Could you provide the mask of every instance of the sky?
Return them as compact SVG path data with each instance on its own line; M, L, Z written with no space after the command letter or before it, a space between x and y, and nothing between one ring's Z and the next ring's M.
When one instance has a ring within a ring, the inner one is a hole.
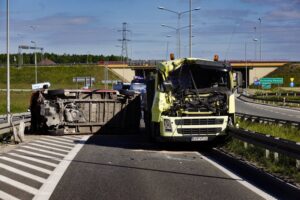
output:
M10 31L11 53L17 53L19 45L33 45L30 41L35 41L39 47L43 47L46 52L62 54L87 54L120 55L122 34L122 23L126 21L128 30L127 34L128 44L128 56L134 60L145 59L166 59L167 53L174 52L178 58L178 35L174 29L161 26L161 23L178 29L178 14L159 9L159 6L178 12L189 11L189 0L10 0ZM212 59L214 54L218 54L221 60L244 60L246 55L247 59L255 60L285 60L300 61L300 0L192 0L192 7L201 9L192 12L193 19L192 23L193 37L193 57ZM0 0L0 53L6 53L6 0ZM189 33L188 28L182 28L180 32L181 37L181 57L187 57L189 52ZM189 13L181 15L180 27L189 26Z

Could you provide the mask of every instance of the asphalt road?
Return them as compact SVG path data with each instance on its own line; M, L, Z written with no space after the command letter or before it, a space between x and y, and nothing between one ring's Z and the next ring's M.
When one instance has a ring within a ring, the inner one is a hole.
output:
M300 195L299 190L269 175L258 169L214 149L210 151L199 148L199 144L194 145L164 144L155 144L150 142L142 135L131 136L127 135L95 135L86 141L89 136L64 136L60 137L48 136L42 136L38 139L21 145L10 151L6 151L0 154L0 199L89 199L223 199L258 199L275 197L279 199L297 199Z
M261 199L263 198L240 183L244 182L244 178L232 178L210 163L203 157L210 157L225 166L227 165L233 171L237 170L237 174L248 176L249 180L256 180L266 191L273 192L279 198L287 197L291 199L299 197L299 191L292 188L285 189L281 187L282 183L270 184L275 183L274 178L266 177L256 170L245 168L231 161L224 159L223 155L214 151L196 151L195 147L169 146L163 148L150 143L144 138L140 136L118 136L99 135L91 137L74 159L60 181L50 199L87 199L91 200L96 199L174 199L252 199ZM239 169L243 168L243 172Z
M284 108L273 106L263 105L254 103L246 102L236 98L236 111L240 113L242 113L259 116L266 117L288 120L300 122L300 110L295 110Z

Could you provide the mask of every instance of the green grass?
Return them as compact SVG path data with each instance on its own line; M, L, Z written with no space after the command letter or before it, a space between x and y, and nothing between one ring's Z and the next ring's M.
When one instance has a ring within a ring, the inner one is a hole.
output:
M288 87L289 87L290 82L290 78L294 78L295 87L299 87L300 85L300 64L298 63L294 63L292 64L287 64L282 67L280 67L276 70L267 75L266 77L282 77L284 78L284 82L283 86Z
M279 155L279 161L275 163L274 157L272 152L269 158L265 158L265 149L251 145L250 144L246 150L244 147L244 142L233 138L230 142L228 142L224 148L228 151L232 152L235 154L239 155L245 159L254 163L259 166L264 168L267 171L278 175L287 177L292 178L295 182L300 183L300 171L296 167L296 159L290 158L283 155ZM257 132L274 136L293 141L300 142L300 131L298 128L294 128L289 126L282 126L271 124L265 124L255 123L248 121L244 121L237 118L240 128L241 128Z
M238 121L240 128L241 128L257 132L274 136L274 137L278 137L289 140L293 141L300 142L300 130L297 128L296 128L289 126L285 126L287 125L281 126L272 124L268 124L252 123L254 122L239 120L238 118L237 122Z
M38 82L47 82L47 81L51 83L51 89L57 89L61 88L68 89L74 89L82 87L84 83L78 83L78 85L72 81L73 77L91 76L97 78L93 88L103 88L103 84L101 82L104 76L104 72L103 67L93 65L67 66L62 66L58 66L48 67L38 66ZM11 67L10 73L11 75L11 88L20 89L31 89L31 84L35 83L35 68L32 66L27 66L21 68ZM1 66L0 71L0 88L6 88L6 68ZM113 74L109 73L109 79L115 80L119 78Z
M263 167L268 172L276 174L280 176L289 177L289 179L293 179L296 183L300 184L300 173L299 169L296 168L296 160L282 155L279 155L279 161L275 162L274 158L273 153L271 153L269 158L265 158L265 150L261 148L250 145L249 144L247 149L244 148L244 144L241 140L234 139L232 140L226 144L225 149L235 154L240 156L244 159L253 162L251 163L256 163L259 167Z
M12 113L27 112L30 102L31 92L11 92L11 111ZM0 114L5 114L7 105L6 102L6 92L0 92Z
M38 82L50 82L52 86L48 89L73 89L82 88L84 83L73 83L73 77L77 77L88 76L95 77L96 81L92 88L104 88L104 86L101 82L104 76L104 72L103 67L93 65L67 66L63 66L46 67L38 66ZM11 81L11 89L31 89L31 84L35 83L35 68L32 66L28 66L20 68L12 67L11 68L10 72L11 76L10 83ZM22 112L26 112L29 105L30 97L32 92L11 92L11 113ZM0 67L0 89L6 89L6 67ZM6 114L6 92L0 92L0 114ZM109 72L109 79L115 80L120 78Z

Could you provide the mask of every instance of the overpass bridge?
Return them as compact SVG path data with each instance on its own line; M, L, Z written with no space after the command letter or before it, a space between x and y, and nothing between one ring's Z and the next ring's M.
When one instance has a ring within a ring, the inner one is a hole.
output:
M247 73L248 81L248 85L253 83L257 79L264 77L270 73L274 71L280 67L282 67L286 64L290 63L294 63L296 61L256 61L250 60L246 61L238 60L229 60L228 62L232 65L233 70L242 72L243 77L244 81ZM124 81L130 82L134 76L145 76L151 72L155 70L155 66L163 60L148 60L150 61L142 60L137 61L130 61L129 63L115 62L111 62L99 63L100 66L104 66L106 67L121 78Z

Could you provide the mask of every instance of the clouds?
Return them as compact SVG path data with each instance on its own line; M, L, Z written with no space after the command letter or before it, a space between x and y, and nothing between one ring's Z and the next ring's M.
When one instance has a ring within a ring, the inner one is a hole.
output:
M41 27L44 27L49 26L55 28L55 27L59 27L82 26L87 26L97 22L96 18L95 18L92 16L74 16L63 13L58 13L60 14L57 14L45 17L27 21L27 23L35 24Z
M273 10L267 13L266 14L266 19L273 20L299 20L300 18L300 1L293 0L293 1L283 3L279 4L279 6Z
M269 7L271 9L264 14L264 18L268 20L296 20L300 19L300 1L298 0L283 0L285 1L279 0L262 0L264 1L258 0L240 0L243 2L261 6Z
M47 51L52 51L58 53L84 53L88 51L92 53L119 54L121 49L115 46L121 43L117 40L122 38L122 33L118 32L124 22L128 22L128 27L132 32L128 33L129 43L129 50L132 46L133 56L138 59L160 59L165 57L166 45L166 35L173 35L169 40L169 51L176 51L177 38L174 30L163 28L160 24L165 24L175 27L177 26L177 18L174 14L159 10L156 6L162 6L177 11L185 11L189 9L189 0L177 0L173 1L167 0L144 1L132 0L88 0L84 1L60 0L12 0L11 23L12 50L16 52L18 44L30 44L31 39L35 41ZM230 58L237 59L243 57L243 48L245 42L253 43L254 27L258 27L256 37L260 34L258 17L262 17L262 33L263 51L269 51L268 58L272 59L272 52L275 46L278 52L273 57L278 55L281 50L286 55L296 55L300 46L298 37L300 31L300 11L300 0L228 0L224 1L218 0L193 0L193 7L202 7L199 11L193 13L193 39L195 56L212 58L213 53L229 51ZM181 33L182 55L188 55L188 29L183 29ZM5 41L5 12L0 13L0 34L1 41ZM189 22L188 12L181 17L181 26L187 26ZM1 10L5 11L5 2L0 0ZM5 48L4 42L2 42L0 52ZM289 50L289 44L294 45ZM35 30L29 27L34 26Z

